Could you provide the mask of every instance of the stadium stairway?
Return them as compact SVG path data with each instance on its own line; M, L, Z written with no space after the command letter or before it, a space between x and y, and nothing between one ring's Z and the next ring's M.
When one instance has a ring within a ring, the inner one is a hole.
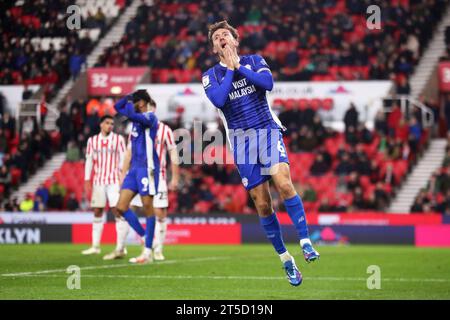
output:
M422 94L431 78L441 56L445 55L445 30L448 25L450 25L450 6L448 5L445 13L435 32L433 37L428 46L425 50L410 80L411 90L411 95L417 99L421 93Z
M427 183L430 179L433 172L440 168L445 156L445 148L447 143L446 139L432 139L429 147L425 152L424 156L420 160L406 180L395 197L392 201L390 206L387 211L394 213L409 213L416 196L420 190L425 187Z
M126 26L129 21L136 16L138 7L143 2L140 0L134 0L126 9L104 37L100 39L100 40L86 59L87 63L82 73L86 71L86 68L93 67L104 50L112 45L112 44L120 41L125 31ZM55 98L50 103L50 108L56 108L67 95L72 88L75 82L70 78L59 91ZM50 112L46 118L45 129L50 131L56 129L56 123L59 113L57 112Z
M52 158L46 162L44 166L40 169L25 183L21 185L17 191L13 193L11 198L17 198L19 202L24 199L27 193L35 193L40 184L42 184L49 178L53 175L53 173L61 167L66 158L66 153L64 152L54 154Z

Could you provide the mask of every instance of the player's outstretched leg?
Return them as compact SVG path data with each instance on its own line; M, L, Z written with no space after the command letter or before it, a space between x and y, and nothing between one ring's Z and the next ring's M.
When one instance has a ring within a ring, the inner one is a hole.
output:
M135 264L145 264L153 262L153 257L152 250L153 240L155 228L155 216L153 210L153 197L147 195L143 196L141 195L143 206L144 211L146 215L146 227L144 232L145 236L144 247L142 253L137 257L131 258L128 262Z
M308 229L305 212L301 198L297 193L294 188L290 177L289 166L287 163L279 163L275 169L276 173L272 175L275 184L281 196L284 200L284 204L289 215L297 231L305 261L310 262L319 259L320 255L313 247L309 237Z
M291 285L296 286L300 285L302 282L302 277L301 273L297 267L294 258L290 255L285 246L283 241L281 228L275 212L273 212L268 182L266 182L250 190L250 194L254 202L260 218L260 222L265 232L267 237L271 242L275 250L278 254L282 263L288 280Z
M309 238L308 229L303 204L300 197L297 193L295 196L285 200L284 204L289 215L297 231L300 240L300 244L304 257L307 262L311 262L319 259L320 255L313 247Z

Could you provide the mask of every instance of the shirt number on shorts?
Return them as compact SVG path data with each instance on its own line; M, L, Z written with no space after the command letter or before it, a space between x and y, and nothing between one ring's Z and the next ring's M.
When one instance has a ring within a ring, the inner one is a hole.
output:
M166 192L159 192L157 195L159 200L166 200L168 196L168 193Z
M143 186L143 190L145 193L148 189L149 183L149 179L147 178L143 178L142 177L141 182Z
M284 147L281 141L278 141L278 145L277 147L279 152L284 156L286 156L286 152Z

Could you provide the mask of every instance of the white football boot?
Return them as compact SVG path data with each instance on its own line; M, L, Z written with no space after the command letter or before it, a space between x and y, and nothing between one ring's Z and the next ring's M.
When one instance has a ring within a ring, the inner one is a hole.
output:
M138 257L134 257L130 259L129 260L130 263L135 264L145 264L152 263L153 261L153 257L152 250L147 248L144 248L143 252Z
M101 253L101 249L100 248L92 247L82 251L82 255L88 255L99 254Z
M120 251L118 250L114 250L114 251L110 253L105 255L103 258L103 260L112 260L124 258L127 254L127 250L125 249L124 249Z

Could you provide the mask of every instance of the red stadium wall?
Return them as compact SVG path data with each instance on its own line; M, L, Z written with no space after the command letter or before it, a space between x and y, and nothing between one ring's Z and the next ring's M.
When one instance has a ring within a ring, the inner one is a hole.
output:
M241 225L237 223L230 225L170 225L166 238L166 244L241 244ZM89 224L74 224L72 227L72 242L76 244L86 243L91 243L91 234L92 226ZM102 236L102 243L107 244L115 244L116 238L115 223L111 222L105 224Z
M341 244L345 243L356 244L401 244L414 245L420 247L450 247L450 216L444 216L437 214L417 214L399 215L376 213L356 213L348 214L333 213L323 214L307 214L311 238L320 243ZM89 244L91 240L91 230L92 212L78 213L0 213L0 244L9 244L54 242L82 244ZM266 237L256 216L252 215L230 215L225 214L212 216L196 215L169 215L169 224L167 236L167 244L224 244L235 245L243 243L267 243ZM280 222L283 226L283 234L285 241L294 243L298 241L295 229L292 225L289 216L285 213L278 214ZM102 239L103 244L115 244L116 234L114 220L105 223ZM127 242L138 244L140 239L134 232L130 232Z

